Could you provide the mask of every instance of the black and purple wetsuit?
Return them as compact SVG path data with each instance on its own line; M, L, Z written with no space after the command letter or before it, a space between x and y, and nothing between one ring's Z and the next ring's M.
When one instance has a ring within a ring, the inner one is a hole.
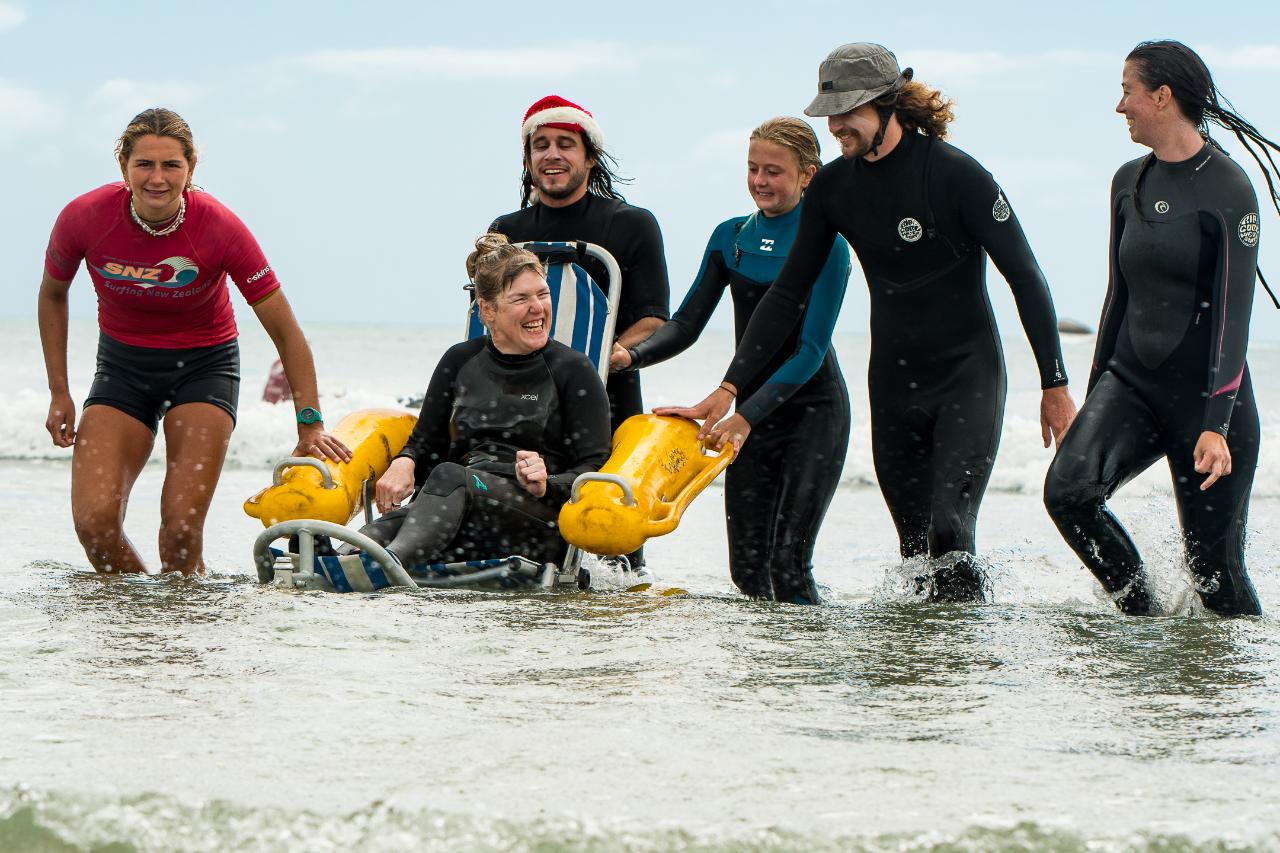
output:
M1194 157L1179 163L1163 162L1150 155L1123 165L1114 178L1112 188L1109 286L1100 325L1088 395L1046 478L1045 503L1067 542L1126 612L1151 613L1154 609L1136 546L1105 504L1114 491L1162 457L1168 459L1189 568L1206 607L1227 615L1260 613L1260 605L1244 564L1244 537L1248 503L1258 455L1260 426L1245 357L1257 264L1259 225L1257 200L1245 172L1214 144L1207 144ZM1195 472L1193 453L1200 436L1209 430L1227 438L1233 472L1201 492L1206 475Z

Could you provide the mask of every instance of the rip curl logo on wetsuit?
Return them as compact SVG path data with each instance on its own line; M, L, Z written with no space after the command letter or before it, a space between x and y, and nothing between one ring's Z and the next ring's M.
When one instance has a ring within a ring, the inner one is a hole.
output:
M916 219L908 217L901 220L897 227L898 233L902 240L911 243L919 241L923 233L923 229L920 223Z
M168 288L181 288L196 281L199 275L199 267L188 258L174 256L166 259L153 266L138 264L130 264L111 261L93 269L106 279L112 281L129 283L147 289L157 286Z
M1161 200L1154 203L1154 211L1159 214L1165 214L1169 212L1170 206L1167 201Z
M1258 215L1255 213L1251 213L1244 216L1240 221L1238 228L1238 236L1243 245L1249 247L1253 247L1258 244L1260 229Z
M997 196L992 209L992 215L994 220L998 222L1005 222L1011 217L1011 209L1003 195L1002 191L998 191Z

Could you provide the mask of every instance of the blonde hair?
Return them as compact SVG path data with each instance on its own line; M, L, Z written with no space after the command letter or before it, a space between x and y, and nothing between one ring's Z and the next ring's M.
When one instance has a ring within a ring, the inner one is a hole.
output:
M949 130L948 124L954 121L954 101L942 95L941 90L933 89L920 81L907 81L900 90L894 94L891 107L905 131L921 131L926 135L945 140Z
M466 267L468 276L474 286L476 297L491 302L499 297L519 275L527 270L532 271L541 276L545 275L541 261L532 252L511 244L505 235L490 231L475 240L475 249L467 256Z
M175 139L181 144L189 168L193 170L196 164L196 154L192 131L186 121L174 111L164 108L157 107L145 110L133 118L116 143L115 152L122 164L127 165L137 140L146 135L153 135Z
M751 132L749 139L766 141L780 145L791 151L802 173L810 166L821 168L820 148L817 136L809 124L800 119L786 116L779 116L765 121Z

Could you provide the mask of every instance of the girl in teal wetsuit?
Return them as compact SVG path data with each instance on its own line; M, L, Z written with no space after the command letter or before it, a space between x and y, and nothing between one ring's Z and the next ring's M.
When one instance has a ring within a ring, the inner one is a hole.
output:
M725 497L731 577L745 595L794 603L820 603L812 576L812 554L818 531L841 475L850 431L849 399L830 339L850 272L849 246L839 238L830 252L805 311L786 343L754 380L737 389L738 411L750 436L726 474ZM759 301L781 269L798 228L803 192L820 165L818 138L804 121L785 117L768 120L751 133L748 161L748 188L758 210L720 223L710 238L698 276L675 316L646 340L631 349L615 348L614 369L637 369L678 355L696 341L728 287L734 300L736 337L740 340Z

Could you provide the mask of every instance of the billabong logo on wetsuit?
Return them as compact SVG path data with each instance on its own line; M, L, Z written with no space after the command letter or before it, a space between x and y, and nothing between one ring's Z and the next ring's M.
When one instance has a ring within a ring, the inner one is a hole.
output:
M913 243L921 239L923 233L923 229L921 225L916 219L908 217L901 220L897 226L898 234L904 241Z
M484 483L477 475L473 474L473 478L476 488L484 491L488 491L488 487Z
M1160 200L1154 203L1155 212L1159 214L1165 214L1169 212L1170 206L1168 202L1163 200Z
M158 286L169 288L180 288L192 283L199 277L199 269L193 261L187 258L174 256L166 259L153 266L128 264L111 261L106 263L101 267L92 267L95 271L108 280L133 284L146 289Z
M775 243L774 239L761 238L760 251L772 252Z
M996 199L993 205L992 212L993 219L998 222L1003 222L1008 220L1011 215L1011 208L1003 196L1002 190L998 189Z
M1238 228L1238 236L1243 245L1249 247L1253 247L1257 245L1259 240L1260 228L1258 216L1255 212L1245 215L1240 221Z

